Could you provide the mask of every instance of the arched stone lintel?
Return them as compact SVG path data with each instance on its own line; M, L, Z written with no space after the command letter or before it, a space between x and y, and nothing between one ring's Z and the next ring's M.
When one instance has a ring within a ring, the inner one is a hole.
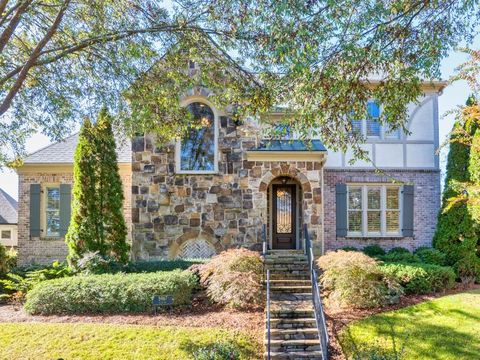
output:
M288 164L283 164L279 166L272 169L265 174L262 178L259 187L259 192L266 192L271 181L278 177L287 176L299 182L302 188L302 192L311 192L312 190L310 182L305 174L304 174L296 168Z

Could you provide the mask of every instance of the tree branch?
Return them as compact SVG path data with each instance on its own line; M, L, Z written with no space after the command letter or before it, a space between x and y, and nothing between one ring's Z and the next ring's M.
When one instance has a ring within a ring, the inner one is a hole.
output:
M15 96L18 92L22 86L27 77L28 73L35 63L40 55L43 48L50 40L53 36L57 30L67 9L69 5L71 0L66 0L63 5L60 9L53 23L48 31L42 39L37 45L30 56L29 60L26 63L22 68L16 80L3 100L0 106L0 116L4 114L9 108Z
M23 14L24 14L32 2L34 0L27 0L22 2L15 13L10 22L3 32L0 36L0 54L1 54L19 23Z

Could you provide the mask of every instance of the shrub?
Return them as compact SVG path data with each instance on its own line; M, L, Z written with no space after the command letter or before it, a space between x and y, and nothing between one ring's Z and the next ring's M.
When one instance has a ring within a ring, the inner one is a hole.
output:
M28 293L24 309L31 314L56 314L67 313L74 314L97 313L132 312L145 312L151 309L151 303L154 295L172 295L174 299L174 305L190 304L192 291L197 283L197 277L190 272L177 270L170 272L160 272L148 274L106 274L100 275L78 276L47 281L37 285Z
M202 285L206 287L209 298L214 302L236 308L249 308L260 305L263 301L261 280L262 280L263 265L259 253L244 249L232 249L225 251L214 257L207 263L198 267Z
M363 251L363 253L371 257L374 257L381 256L386 254L385 250L378 245L374 244L376 245L369 245L364 247L362 251Z
M381 266L381 270L387 275L392 276L403 286L407 294L423 294L448 289L453 287L455 279L455 274L452 268L429 264L418 263L414 264L398 263L386 263Z
M358 248L350 246L346 246L346 247L341 248L341 250L346 251L361 251Z
M54 262L51 266L45 266L36 270L33 270L24 272L8 273L5 280L0 280L0 285L4 287L8 291L8 295L4 297L10 300L14 300L19 302L23 301L27 293L36 285L47 280L71 276L72 274L71 270L67 267L65 263Z
M388 251L388 254L410 254L411 252L407 249L403 247L394 247Z
M340 250L335 252L330 252L318 259L317 264L323 271L321 278L322 285L327 294L328 301L332 302L340 306L367 308L397 302L402 293L401 288L394 278L381 271L376 260L360 252L348 252Z
M100 274L111 273L115 273L121 271L123 266L119 263L113 258L103 255L102 255L98 251L94 252L88 252L84 253L80 259L78 259L75 267L75 272L80 272L86 275Z
M2 245L0 243L0 278L4 275L9 271L8 261L8 257L6 248Z
M416 263L421 261L419 257L416 255L409 252L405 253L403 252L389 252L388 254L381 256L377 257L381 260L387 262L397 262L412 263Z
M446 255L440 251L436 249L427 247L420 247L415 251L415 255L419 257L421 261L425 263L438 265L442 266L446 265Z
M467 286L473 283L480 278L480 259L476 255L472 254L470 256L466 256L455 263L454 266L455 270L463 285Z
M127 265L124 269L125 272L130 273L145 273L163 271L170 271L178 269L184 270L189 269L192 265L203 264L209 261L211 259L179 259L175 260L169 260L147 261L132 262Z

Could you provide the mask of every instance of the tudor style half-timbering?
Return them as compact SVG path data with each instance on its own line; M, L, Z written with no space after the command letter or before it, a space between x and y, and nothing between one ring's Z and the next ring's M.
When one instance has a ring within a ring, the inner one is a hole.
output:
M260 250L264 224L269 248L275 249L303 249L303 225L305 223L318 253L347 246L360 247L374 242L386 248L403 246L411 249L430 244L440 203L440 177L438 157L435 152L438 147L438 97L445 83L424 84L424 98L409 107L408 135L382 127L376 119L382 108L373 102L367 104L372 119L355 122L354 128L366 135L367 141L363 146L369 153L372 162L359 161L352 163L351 151L344 154L327 151L319 139L307 143L297 140L265 140L260 125L253 119L235 121L209 101L207 89L197 89L182 98L182 102L201 124L201 128L192 129L182 141L161 145L149 134L132 139L131 146L119 145L118 154L125 195L124 209L132 245L132 259L143 259L209 257L226 248L242 246ZM68 226L73 154L78 137L74 136L64 142L52 145L30 156L19 170L19 255L21 263L46 262L66 257L66 247L62 239ZM273 122L279 114L271 113L270 117Z

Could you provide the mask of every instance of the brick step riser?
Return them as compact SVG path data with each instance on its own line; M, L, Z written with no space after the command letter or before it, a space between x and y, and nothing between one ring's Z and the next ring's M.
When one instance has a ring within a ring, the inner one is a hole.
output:
M311 288L307 286L305 287L296 287L284 288L280 289L273 287L270 288L272 294L279 293L289 293L287 294L296 293L308 293Z
M309 275L296 275L298 274L283 275L277 274L279 275L271 274L270 279L271 280L303 280L310 281Z
M287 279L276 279L272 281L272 279L271 278L270 285L271 286L310 286L311 282L309 280L305 280L291 279L293 280Z
M291 334L271 334L271 340L306 340L304 339L311 340L317 340L318 338L318 333L302 333L300 330L299 332ZM266 342L268 340L267 336L266 334L265 338Z
M294 323L289 323L288 320L290 319L285 319L284 318L285 322L276 324L271 324L271 329L280 329L278 330L292 329L305 328L316 327L316 322L314 321L306 323L305 322L303 326L298 326L298 324Z
M314 311L309 311L305 310L307 311L272 311L270 313L270 318L273 319L292 319L301 318L314 317Z

